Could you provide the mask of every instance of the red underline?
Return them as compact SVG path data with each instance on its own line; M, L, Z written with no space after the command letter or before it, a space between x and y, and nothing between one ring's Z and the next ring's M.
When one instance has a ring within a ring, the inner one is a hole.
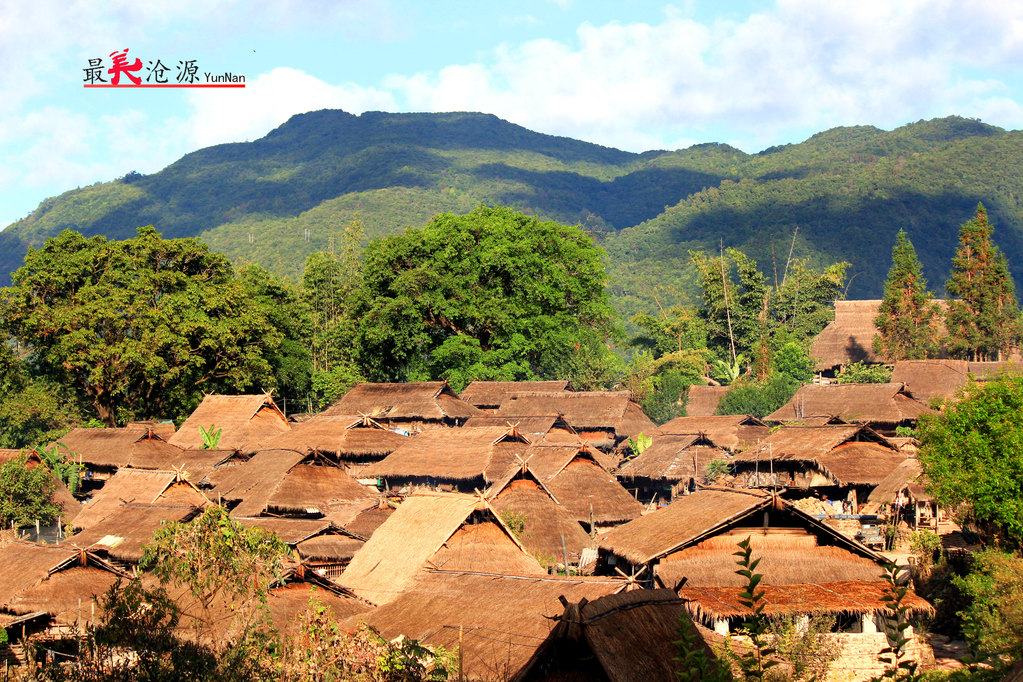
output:
M195 84L159 84L123 85L101 84L84 84L84 88L115 88L124 89L147 88L244 88L246 83L197 83Z

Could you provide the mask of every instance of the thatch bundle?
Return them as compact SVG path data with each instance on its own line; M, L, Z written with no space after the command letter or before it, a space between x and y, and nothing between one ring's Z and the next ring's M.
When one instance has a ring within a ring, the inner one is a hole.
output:
M240 449L248 443L265 439L290 429L287 419L274 402L270 393L251 395L206 395L198 407L194 410L168 442L184 449L200 449L205 445L199 428L208 429L212 427L221 431L218 446L223 449Z

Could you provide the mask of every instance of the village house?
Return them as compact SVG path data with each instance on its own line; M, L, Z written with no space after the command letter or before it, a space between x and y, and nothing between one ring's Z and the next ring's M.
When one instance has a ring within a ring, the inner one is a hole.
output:
M231 450L238 450L250 442L264 439L289 430L290 424L269 393L248 395L231 395L207 394L199 405L167 441L185 450L200 450L207 447ZM215 437L216 445L209 444L203 437L203 430L220 434Z
M656 434L700 434L715 446L733 453L760 442L770 433L770 427L755 417L748 415L693 416L674 418L658 427L650 434L656 438Z
M720 401L729 390L730 386L716 386L692 385L687 391L686 414L690 417L707 417L715 415Z
M530 392L559 392L570 391L570 381L481 381L477 380L469 383L460 395L461 399L473 405L486 413L494 413L511 393Z
M875 384L856 384L802 385L786 404L763 419L768 423L796 423L810 417L838 417L848 423L865 424L884 435L894 435L899 427L913 428L921 415L934 412L929 407L909 394L903 384L891 383Z
M638 455L619 467L617 476L626 488L635 489L637 499L644 503L655 501L666 503L681 494L687 494L696 490L697 485L705 481L712 462L727 463L730 459L729 453L702 434L674 434L657 432L652 439L651 445Z
M468 418L480 413L479 409L459 398L445 381L389 383L368 383L358 384L336 402L319 415L328 417L357 415L369 417L390 429L409 434L436 427L455 427L463 425Z

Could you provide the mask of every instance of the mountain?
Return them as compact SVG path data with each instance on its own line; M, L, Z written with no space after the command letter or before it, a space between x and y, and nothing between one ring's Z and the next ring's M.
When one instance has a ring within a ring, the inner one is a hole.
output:
M117 238L133 235L137 225L153 224L168 237L197 236L238 261L255 261L282 275L297 276L308 253L324 249L352 218L360 218L370 238L421 225L440 211L465 212L482 202L507 204L552 220L581 224L600 240L610 256L611 291L620 310L628 314L696 293L687 251L737 245L752 255L771 276L782 273L790 251L817 264L849 260L849 297L879 297L896 232L903 227L914 242L932 288L941 292L960 227L983 201L995 226L995 239L1007 254L1016 280L1023 282L1023 134L959 117L920 121L888 132L868 125L825 130L805 141L748 154L724 144L701 144L683 150L630 153L568 138L539 134L489 115L474 113L418 114L365 113L359 116L329 109L299 115L255 142L220 145L195 151L153 175L132 174L45 200L32 214L0 233L0 279L20 265L26 246L37 245L65 228Z

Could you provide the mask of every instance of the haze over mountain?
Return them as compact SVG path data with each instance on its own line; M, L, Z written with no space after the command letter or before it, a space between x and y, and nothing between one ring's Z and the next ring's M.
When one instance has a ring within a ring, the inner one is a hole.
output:
M914 242L933 290L942 290L959 228L983 200L995 226L995 238L1008 256L1017 282L1023 275L1023 134L957 117L918 122L891 131L865 126L832 129L800 143L749 154L726 145L704 144L677 151L626 152L567 138L540 134L483 113L397 114L373 112L355 116L336 109L299 114L258 141L214 146L187 155L161 171L147 176L131 173L117 180L73 190L43 202L32 214L0 233L0 278L19 267L26 249L67 228L117 239L133 235L137 226L153 224L168 237L197 236L236 260L255 261L283 275L298 276L308 253L326 248L352 218L361 219L370 238L421 225L439 211L466 212L482 202L506 204L554 220L585 225L610 253L611 291L623 313L649 308L659 286L662 300L693 291L687 250L737 246L757 259L766 273L783 270L795 232L794 255L819 263L849 260L849 297L879 297L896 231L903 227Z

